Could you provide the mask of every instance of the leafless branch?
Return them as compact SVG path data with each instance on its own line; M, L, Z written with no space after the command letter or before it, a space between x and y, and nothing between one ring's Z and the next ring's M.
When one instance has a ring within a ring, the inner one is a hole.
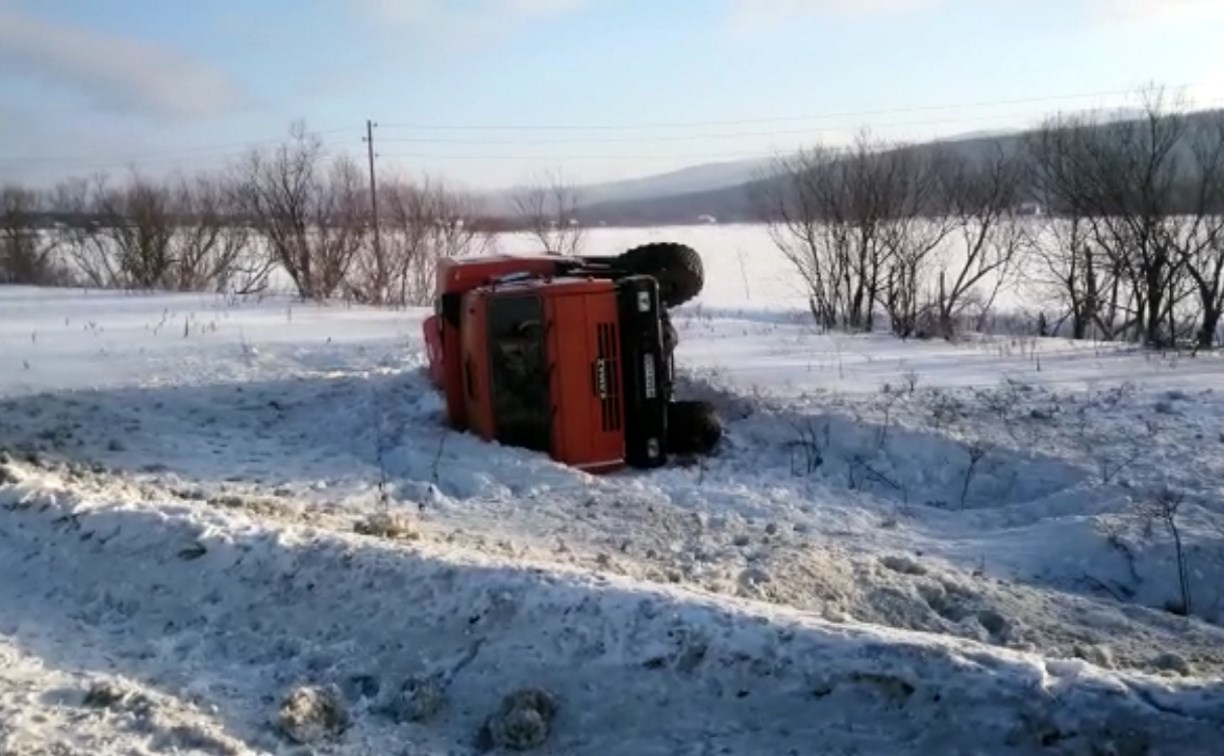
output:
M293 281L301 298L324 300L337 293L348 274L354 260L366 242L369 229L365 184L360 170L351 158L339 155L328 160L321 139L307 131L304 124L298 123L291 128L289 140L272 150L251 152L239 168L240 184L237 195L243 214L253 225L254 232L268 247L272 255Z
M575 216L580 200L577 189L558 172L549 172L515 191L512 199L515 212L528 231L548 254L571 256L579 254L583 246L585 230Z

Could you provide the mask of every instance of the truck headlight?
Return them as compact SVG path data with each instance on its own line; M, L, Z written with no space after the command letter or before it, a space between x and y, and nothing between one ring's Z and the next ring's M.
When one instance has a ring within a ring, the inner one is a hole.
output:
M650 293L647 291L639 291L637 294L637 304L639 312L645 313L650 311L651 307L651 302Z
M646 449L648 457L653 459L658 457L660 453L659 443L657 439L651 437L647 442Z

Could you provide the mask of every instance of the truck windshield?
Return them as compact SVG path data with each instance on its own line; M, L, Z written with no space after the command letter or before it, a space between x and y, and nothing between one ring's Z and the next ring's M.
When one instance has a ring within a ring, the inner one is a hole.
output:
M543 306L539 296L494 296L488 306L492 410L496 437L501 443L546 452L551 448L551 415L544 343Z

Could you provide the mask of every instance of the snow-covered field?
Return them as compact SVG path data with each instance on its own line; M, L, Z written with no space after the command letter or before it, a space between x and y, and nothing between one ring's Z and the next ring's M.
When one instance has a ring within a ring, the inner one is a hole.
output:
M717 401L729 430L719 453L699 465L594 478L521 450L491 446L441 428L441 404L424 379L420 313L310 306L280 298L236 303L210 297L0 288L0 679L0 754L224 753L471 754L488 747L477 734L507 694L527 687L545 690L556 704L549 737L535 752L555 754L1214 753L1224 722L1224 359L1146 354L1126 347L1016 338L978 339L955 345L815 334L788 306L776 265L750 265L730 242L706 261L713 275L701 302L678 317L685 392ZM346 712L327 737L298 746L277 717L283 699L300 685L333 687ZM523 733L548 717L530 714L508 729Z

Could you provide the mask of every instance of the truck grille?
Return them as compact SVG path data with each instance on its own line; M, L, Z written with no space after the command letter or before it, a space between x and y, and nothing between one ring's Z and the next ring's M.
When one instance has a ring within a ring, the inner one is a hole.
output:
M597 325L597 360L591 366L592 393L600 400L601 410L601 426L604 431L620 431L622 427L621 408L620 374L617 327L615 323L602 323Z

